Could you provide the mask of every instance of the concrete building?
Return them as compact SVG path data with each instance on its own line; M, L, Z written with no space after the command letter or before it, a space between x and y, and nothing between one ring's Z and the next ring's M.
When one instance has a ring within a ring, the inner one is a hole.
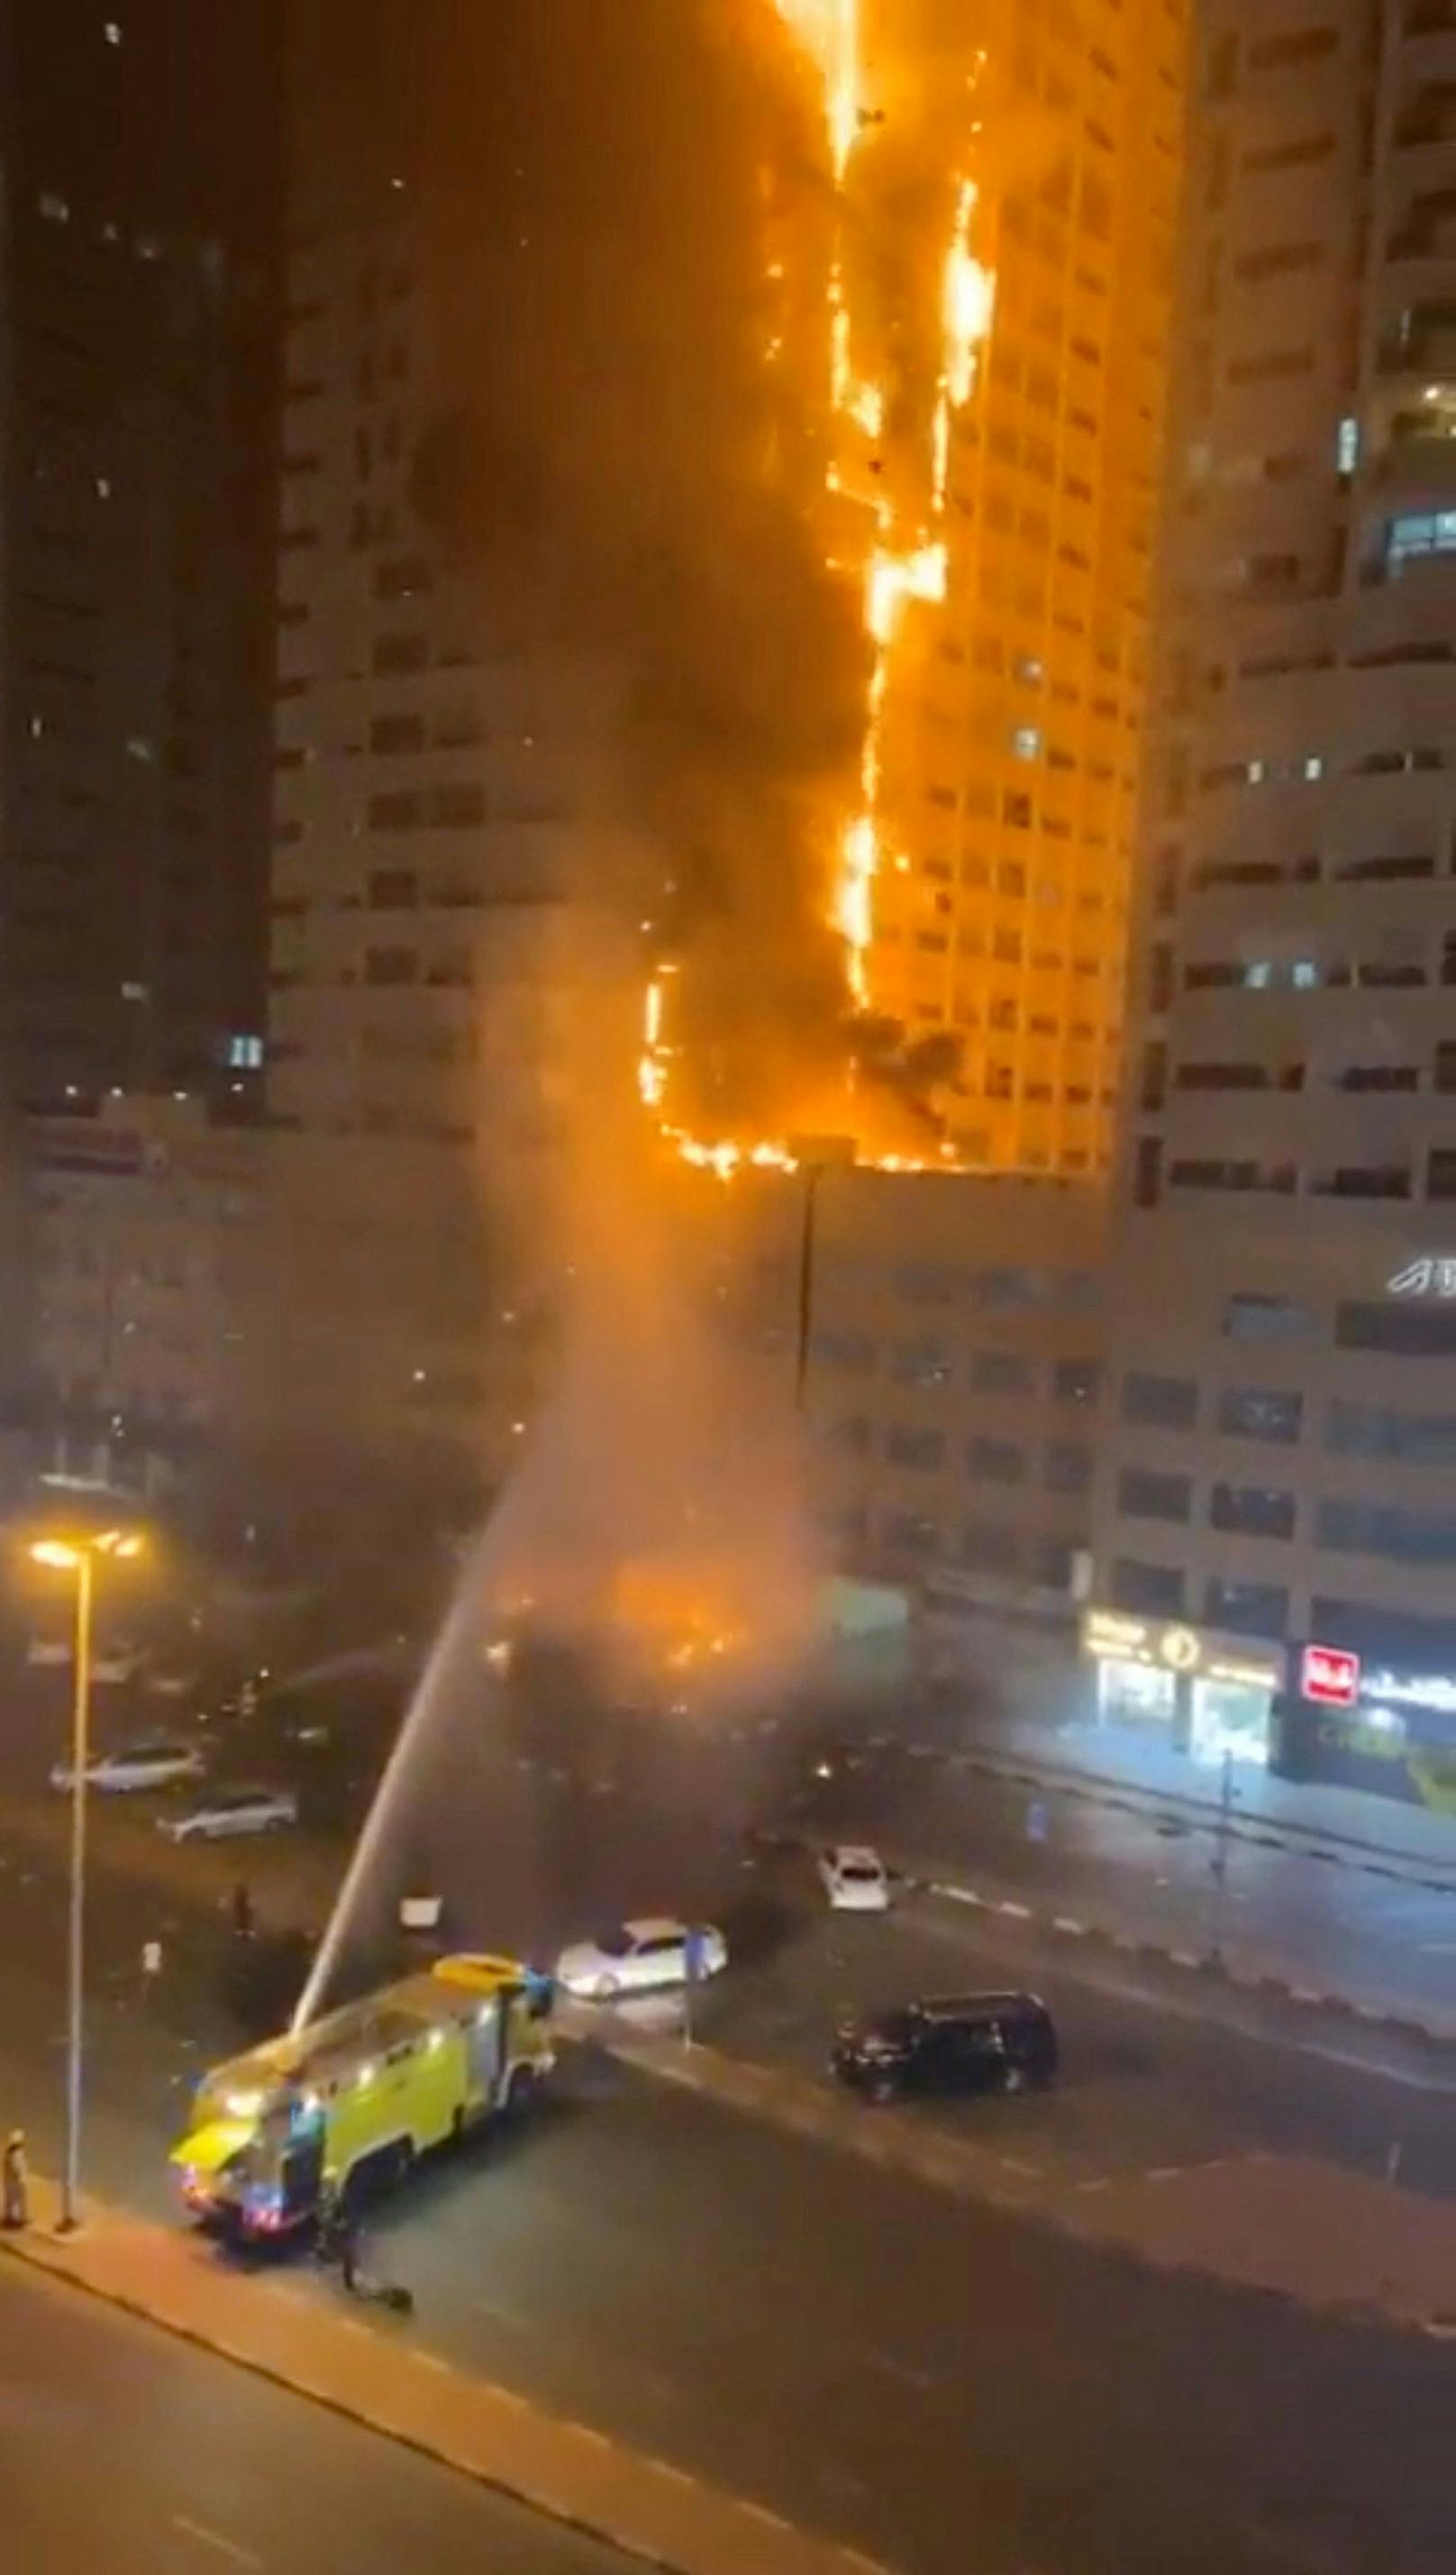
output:
M432 163L412 107L421 46L440 75L441 13L375 13L356 57L349 14L325 5L299 12L290 81L291 152L279 555L270 1045L270 1220L279 1291L261 1325L273 1357L258 1372L274 1418L259 1426L266 1444L389 1455L391 1476L494 1482L508 1465L536 1376L530 1348L540 1289L541 1232L561 1136L568 1037L580 1024L582 916L565 898L609 708L524 597L503 595L451 541L427 497L448 465L460 396L442 236L469 219ZM472 238L484 258L495 238L484 212Z
M920 1041L938 1034L961 1041L960 1073L938 1097L954 1147L970 1166L1090 1177L1108 1170L1120 1068L1123 987L1149 665L1148 630L1184 116L1187 13L1182 0L1099 0L1075 12L1020 10L990 37L970 26L959 81L974 83L966 166L979 192L967 244L995 279L991 322L969 399L952 413L942 524L948 557L944 600L909 601L889 663L882 737L882 863L874 885L869 999ZM916 379L916 318L899 312L883 431L845 459L844 480L911 527L925 469L925 385ZM906 81L885 79L882 146L871 135L863 150L893 152ZM893 276L904 207L893 198L883 253ZM939 92L924 149L942 141L952 114ZM938 265L903 282L931 299L931 328Z
M1456 1774L1456 1050L1447 995L1456 977L1456 16L1433 0L1209 1L1202 14L1180 428L1170 533L1165 722L1141 949L1140 1038L1111 1313L1115 1320L1105 1472L1097 1494L1093 1649L1103 1704L1211 1755L1225 1751L1411 1798L1448 1795Z
M905 1584L932 1606L1005 1608L1068 1621L1084 1584L1103 1335L1104 1198L1090 1186L956 1175L918 1177L826 1168L813 1185L809 1252L807 1360L801 1397L809 1428L813 1502L820 1529L841 1568Z
M274 2L219 18L179 0L138 0L112 14L77 0L0 11L0 910L1 1097L13 1108L92 1113L109 1088L206 1091L229 1115L245 1114L260 1083L265 988L275 320L274 251L278 50Z
M25 1166L34 1277L33 1361L20 1418L32 1435L26 1463L50 1477L155 1495L203 1479L235 1445L250 1408L243 1318L256 1301L250 1270L258 1240L263 1139L258 1131L210 1124L201 1101L107 1099L95 1115L32 1119L27 1126Z

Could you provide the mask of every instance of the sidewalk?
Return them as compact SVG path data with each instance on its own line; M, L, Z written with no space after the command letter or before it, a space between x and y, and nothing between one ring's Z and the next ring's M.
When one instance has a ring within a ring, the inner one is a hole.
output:
M638 2070L942 2190L994 2204L1161 2268L1188 2271L1338 2315L1359 2314L1402 2329L1456 2333L1456 2204L1433 2200L1308 2156L1255 2152L1095 2182L1048 2175L995 2150L867 2110L792 2072L626 2030L603 2013L575 2010L571 2026Z
M1456 1816L1335 1787L1287 1781L1245 1762L1233 1770L1232 1828L1323 1843L1355 1863L1388 1862L1428 1883L1456 1889ZM1221 1772L1129 1729L1086 1723L1040 1725L1029 1719L1010 1719L993 1729L979 1722L960 1737L964 1755L1008 1775L1030 1775L1063 1788L1122 1793L1191 1809L1212 1823L1221 1812Z
M672 2575L890 2575L867 2556L794 2528L764 2507L714 2488L673 2465L639 2454L586 2426L547 2414L507 2389L458 2371L414 2340L409 2325L387 2320L379 2329L341 2302L337 2314L289 2285L285 2274L232 2267L202 2238L88 2204L84 2230L68 2238L55 2234L55 2189L38 2181L31 2192L37 2220L25 2234L0 2235L1 2250L336 2411Z

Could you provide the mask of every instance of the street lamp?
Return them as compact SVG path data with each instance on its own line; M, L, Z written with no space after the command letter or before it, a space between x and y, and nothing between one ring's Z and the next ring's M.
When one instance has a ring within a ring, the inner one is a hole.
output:
M71 1753L71 1830L69 1909L66 2120L60 2227L69 2232L79 2223L78 2206L83 2050L84 1899L86 1850L86 1798L89 1758L92 1615L96 1560L136 1557L144 1544L138 1532L109 1529L71 1539L55 1537L34 1540L28 1552L36 1563L75 1574L74 1686Z

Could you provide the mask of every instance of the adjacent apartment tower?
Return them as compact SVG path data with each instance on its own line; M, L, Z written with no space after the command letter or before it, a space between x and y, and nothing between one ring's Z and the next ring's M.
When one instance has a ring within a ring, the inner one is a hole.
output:
M1209 0L1202 15L1169 545L1162 751L1155 788L1115 1315L1119 1339L1096 1512L1095 1607L1086 1625L1104 1707L1215 1758L1226 1751L1410 1798L1438 1799L1456 1770L1456 1028L1448 998L1456 984L1456 13L1446 0Z

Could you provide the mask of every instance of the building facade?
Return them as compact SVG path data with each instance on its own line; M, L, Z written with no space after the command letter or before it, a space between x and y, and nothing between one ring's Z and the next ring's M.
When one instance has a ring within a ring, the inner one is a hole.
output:
M109 1089L206 1092L229 1115L245 1114L260 1083L265 986L274 424L274 248L278 58L276 10L268 4L217 24L183 0L139 0L115 12L58 0L0 11L0 997L4 1097L21 1111L92 1113Z
M938 1098L956 1154L971 1167L1094 1177L1109 1169L1121 1059L1121 1018L1149 665L1149 626L1186 91L1187 13L1180 0L1099 0L1075 11L1017 9L970 28L953 77L974 85L966 164L977 191L967 244L994 281L987 334L975 352L973 389L951 415L943 493L944 597L909 601L888 664L882 732L883 858L873 889L871 1004L903 1024L915 1044L938 1036L959 1044L959 1068ZM882 427L843 468L878 508L887 489L909 525L924 451L909 320ZM906 84L885 78L881 148L893 154ZM950 112L938 94L922 146L930 154ZM886 256L892 272L901 207L893 201Z
M1456 1052L1448 994L1456 977L1456 19L1418 0L1270 0L1256 13L1212 0L1202 13L1178 443L1169 533L1164 705L1139 973L1140 1053L1129 1090L1128 1153L1111 1307L1115 1322L1089 1631L1105 1710L1146 1720L1191 1745L1434 1802L1456 1782Z
M809 1431L813 1507L820 1532L841 1568L906 1585L929 1606L1005 1608L1069 1622L1085 1582L1105 1318L1102 1296L1106 1213L1103 1195L1087 1184L960 1175L915 1176L826 1168L812 1186L805 1283L807 1334L801 1401ZM791 1275L797 1248L783 1255Z
M244 1318L257 1299L250 1270L258 1238L264 1139L257 1130L211 1123L201 1101L106 1100L96 1115L32 1119L26 1132L26 1184L34 1276L33 1359L22 1418L33 1435L27 1464L50 1479L158 1496L208 1479L217 1457L233 1450L249 1409Z

